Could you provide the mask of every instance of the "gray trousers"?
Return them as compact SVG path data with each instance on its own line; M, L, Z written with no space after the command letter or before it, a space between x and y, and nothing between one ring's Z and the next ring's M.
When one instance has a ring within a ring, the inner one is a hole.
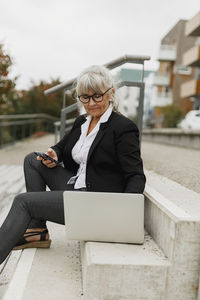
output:
M0 264L3 262L12 249L23 235L28 228L46 228L46 220L61 224L65 224L64 215L63 192L65 190L73 190L73 185L68 185L67 181L73 174L66 169L60 166L57 166L53 168L48 168L41 163L41 161L36 160L36 155L33 152L25 157L24 164L24 170L27 193L20 194L15 197L10 210L5 220L0 229ZM47 185L51 191L46 191Z

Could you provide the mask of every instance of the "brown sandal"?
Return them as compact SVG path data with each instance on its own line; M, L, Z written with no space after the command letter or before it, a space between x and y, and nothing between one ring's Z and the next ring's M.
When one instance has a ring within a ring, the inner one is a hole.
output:
M48 234L48 229L45 230L41 232L30 232L26 233L26 237L22 237L12 250L18 250L28 248L49 248L51 244L51 240L45 240L46 236L47 232ZM28 241L24 238L31 237L31 236L40 235L40 240L38 241Z

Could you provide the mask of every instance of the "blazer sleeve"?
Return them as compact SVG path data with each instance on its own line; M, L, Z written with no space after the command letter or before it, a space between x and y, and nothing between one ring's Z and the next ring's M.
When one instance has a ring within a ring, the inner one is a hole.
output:
M146 178L144 174L142 161L140 153L139 138L139 132L137 127L134 123L130 121L124 126L118 134L116 141L117 154L119 162L120 167L123 173L125 181L125 188L124 193L143 193L145 186Z

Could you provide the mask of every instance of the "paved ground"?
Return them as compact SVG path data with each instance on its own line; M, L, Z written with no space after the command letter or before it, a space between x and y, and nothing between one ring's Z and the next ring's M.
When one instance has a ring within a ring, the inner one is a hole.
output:
M144 163L144 167L148 170L152 170L157 173L169 178L194 191L200 193L200 182L199 178L200 172L200 150L196 150L160 144L155 143L143 142L142 145L142 155Z
M54 145L54 141L55 137L54 135L49 134L42 137L36 138L29 138L24 141L15 143L14 145L11 145L2 149L0 149L0 165L4 164L9 165L7 164L15 165L19 165L23 164L24 156L31 152L38 151L42 151L46 152L46 151L50 146Z

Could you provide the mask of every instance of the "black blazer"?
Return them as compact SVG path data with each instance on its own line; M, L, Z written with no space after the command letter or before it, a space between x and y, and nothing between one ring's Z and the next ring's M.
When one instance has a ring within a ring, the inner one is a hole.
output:
M139 132L137 126L130 120L124 116L113 111L107 122L101 124L98 132L90 148L87 159L86 178L86 186L88 191L105 192L115 192L138 193L142 193L144 189L146 179L144 174L142 161L140 156L139 137ZM85 116L81 114L75 121L70 133L66 134L56 145L51 147L56 151L59 161L63 161L65 167L75 175L76 175L79 166L73 159L71 153L72 149L79 138L81 133L81 126L86 120Z

